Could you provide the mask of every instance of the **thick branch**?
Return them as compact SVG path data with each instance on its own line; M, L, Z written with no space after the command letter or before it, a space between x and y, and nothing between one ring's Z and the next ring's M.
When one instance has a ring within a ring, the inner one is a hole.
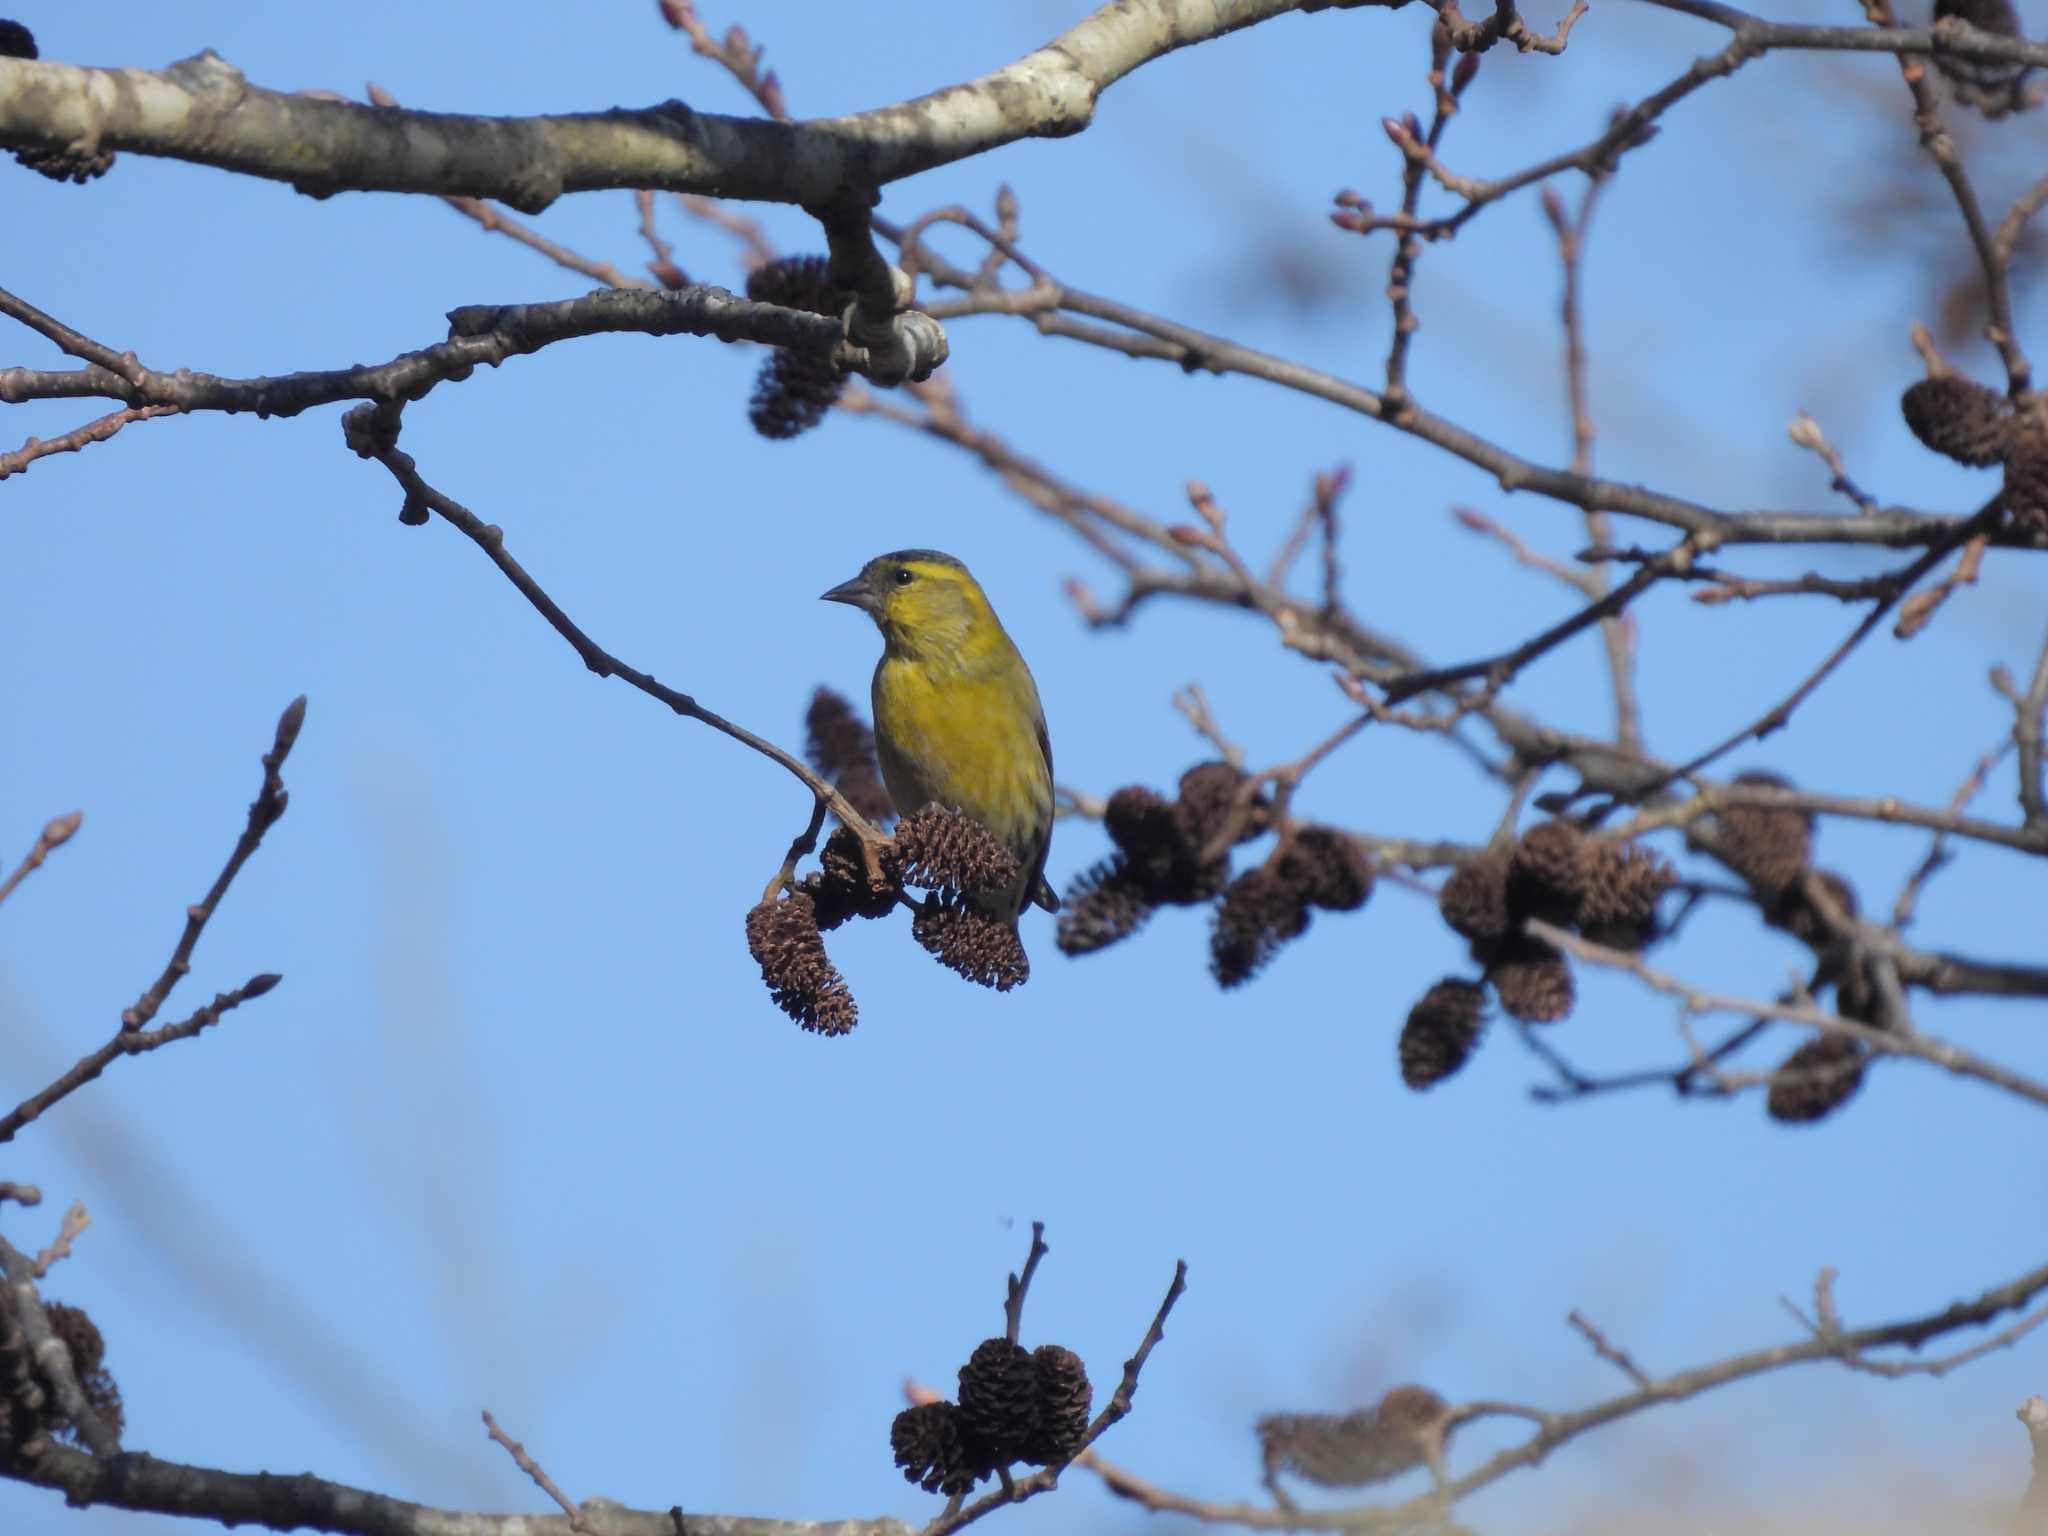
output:
M1138 67L1168 53L1290 12L1326 8L1312 0L1117 0L1085 18L1044 47L988 74L916 99L844 117L790 123L699 113L676 100L645 109L518 118L482 117L367 106L261 89L210 51L157 72L0 59L0 144L63 147L78 144L185 160L283 182L316 197L354 189L489 198L533 214L566 193L613 188L662 190L817 206L1029 137L1065 137L1088 127L1099 93Z
M163 1461L136 1452L98 1460L82 1452L46 1441L47 1448L30 1463L9 1469L21 1480L62 1492L75 1507L104 1506L211 1521L228 1526L251 1524L279 1531L306 1529L357 1536L574 1536L569 1517L461 1512L434 1508L307 1475L246 1474ZM911 1528L893 1519L810 1522L687 1513L684 1525L690 1536L911 1536ZM580 1512L581 1523L596 1536L675 1536L676 1526L669 1512L630 1510L594 1501Z

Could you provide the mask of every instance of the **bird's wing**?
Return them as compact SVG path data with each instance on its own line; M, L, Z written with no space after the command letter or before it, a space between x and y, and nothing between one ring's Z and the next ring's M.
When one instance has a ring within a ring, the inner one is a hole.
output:
M1026 883L1029 900L1050 913L1057 913L1061 907L1060 899L1044 878L1044 870L1049 854L1052 828L1053 786L1053 760L1047 727L1041 712L1037 725L1037 741L1045 766L1047 791L1046 818L1037 838L1037 854Z

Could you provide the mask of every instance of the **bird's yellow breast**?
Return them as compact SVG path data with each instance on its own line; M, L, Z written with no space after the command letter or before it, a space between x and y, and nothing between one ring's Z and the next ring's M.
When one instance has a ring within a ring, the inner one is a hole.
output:
M1013 664L994 668L954 668L885 655L875 670L872 694L880 768L899 813L905 815L934 800L973 817L1020 851L1032 848L1050 822L1052 783L1039 738L1042 716L1036 690L1028 671L1012 649Z

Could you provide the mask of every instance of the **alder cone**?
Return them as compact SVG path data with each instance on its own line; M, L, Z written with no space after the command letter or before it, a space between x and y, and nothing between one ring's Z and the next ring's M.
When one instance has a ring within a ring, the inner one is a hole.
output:
M1084 1445L1092 1407L1092 1388L1084 1364L1075 1353L1059 1345L1041 1345L1032 1352L1038 1383L1038 1413L1035 1431L1026 1441L1020 1459L1032 1465L1056 1465L1072 1459Z
M1532 939L1515 940L1496 954L1486 974L1504 1011L1523 1022L1540 1024L1558 1022L1569 1015L1575 1003L1574 981L1569 964L1557 949Z
M1767 1112L1772 1119L1789 1124L1810 1124L1831 1115L1861 1088L1868 1057L1859 1042L1839 1034L1824 1034L1802 1044L1779 1066L1768 1091Z
M978 1345L959 1373L959 1404L964 1438L993 1466L1004 1466L1019 1460L1040 1432L1040 1384L1038 1366L1032 1354L1007 1338L991 1338Z
M1446 978L1433 985L1411 1010L1399 1040L1399 1063L1404 1084L1420 1092L1455 1074L1466 1064L1483 1030L1485 991L1482 985L1455 978Z
M1530 828L1516 844L1509 864L1507 898L1510 916L1534 916L1566 926L1573 922L1586 889L1586 841L1579 829L1568 822L1553 819Z
M1091 867L1072 882L1063 897L1056 923L1056 944L1062 953L1072 956L1093 953L1136 933L1156 910L1156 904L1121 851Z
M1906 389L1901 397L1901 411L1911 431L1926 447L1973 468L1997 464L2004 457L2011 428L2011 409L2005 397L1972 380L1954 376L1921 379Z
M1482 944L1497 942L1507 933L1509 920L1507 897L1508 860L1499 854L1485 853L1454 870L1439 891L1439 910L1447 925L1466 939Z
M978 1463L965 1438L957 1406L949 1400L916 1405L897 1413L891 1427L891 1443L896 1465L903 1470L906 1480L930 1492L951 1495L966 1492L993 1470Z

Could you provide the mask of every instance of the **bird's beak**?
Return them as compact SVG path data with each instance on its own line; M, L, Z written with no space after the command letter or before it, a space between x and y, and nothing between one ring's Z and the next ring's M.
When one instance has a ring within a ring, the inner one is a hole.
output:
M820 600L844 603L861 609L872 614L878 610L871 588L863 576L856 577L841 583L822 594Z

